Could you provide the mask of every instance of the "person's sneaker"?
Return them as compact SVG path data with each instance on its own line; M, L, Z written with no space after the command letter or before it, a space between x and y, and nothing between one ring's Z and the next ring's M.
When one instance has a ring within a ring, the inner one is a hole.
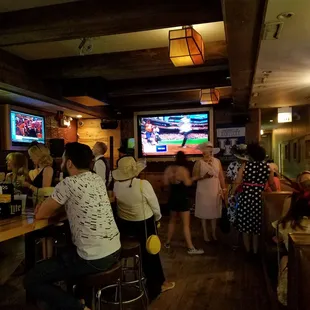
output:
M165 243L164 246L166 249L170 249L171 248L171 244L169 243Z
M187 253L190 255L199 255L204 254L204 250L203 249L199 249L193 248L192 249L188 249Z

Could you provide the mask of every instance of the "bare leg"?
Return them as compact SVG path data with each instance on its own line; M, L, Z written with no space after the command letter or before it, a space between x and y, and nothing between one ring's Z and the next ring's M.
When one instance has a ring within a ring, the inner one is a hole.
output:
M171 240L175 230L176 221L177 217L177 212L173 211L171 211L169 224L168 225L168 231L167 242L165 243L170 244Z
M246 233L243 233L243 239L244 245L248 254L250 251L250 235Z
M253 250L254 254L257 254L258 252L258 235L253 235Z
M212 236L215 241L217 240L216 233L216 229L217 219L212 219L211 222L212 232Z
M207 228L206 220L204 219L201 220L202 224L203 231L204 241L209 242L210 240L208 235Z
M188 249L193 249L194 247L192 241L190 227L190 212L188 211L184 212L182 212L180 213L183 224L183 231L185 239L187 246Z

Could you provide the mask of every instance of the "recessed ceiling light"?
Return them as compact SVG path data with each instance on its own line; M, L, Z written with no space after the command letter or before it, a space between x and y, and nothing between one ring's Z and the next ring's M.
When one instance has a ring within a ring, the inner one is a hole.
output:
M82 115L78 115L75 117L79 118L82 118Z
M274 121L271 119L270 122L271 123Z

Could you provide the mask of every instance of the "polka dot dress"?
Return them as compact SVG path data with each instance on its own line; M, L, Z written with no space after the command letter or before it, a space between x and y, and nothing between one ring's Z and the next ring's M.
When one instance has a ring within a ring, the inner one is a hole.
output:
M245 233L259 235L261 230L262 220L262 204L261 195L270 173L270 169L266 162L247 162L243 175L243 191L239 197L239 206L237 212L237 227L240 232ZM247 183L251 184L253 185L247 185ZM259 186L260 183L263 186Z

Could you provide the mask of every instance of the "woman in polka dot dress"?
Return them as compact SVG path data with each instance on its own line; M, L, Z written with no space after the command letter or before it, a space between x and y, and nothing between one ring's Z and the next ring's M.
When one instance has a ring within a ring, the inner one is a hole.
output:
M262 202L261 195L264 189L267 180L269 180L272 190L276 190L273 177L273 173L271 173L268 165L264 160L266 156L265 150L257 144L248 145L248 153L252 161L243 164L240 169L236 181L236 185L242 184L242 191L239 197L239 203L237 221L237 228L243 235L244 244L247 252L250 253L251 249L250 247L252 238L253 250L254 254L257 254L258 250L258 235L260 235L262 222Z

